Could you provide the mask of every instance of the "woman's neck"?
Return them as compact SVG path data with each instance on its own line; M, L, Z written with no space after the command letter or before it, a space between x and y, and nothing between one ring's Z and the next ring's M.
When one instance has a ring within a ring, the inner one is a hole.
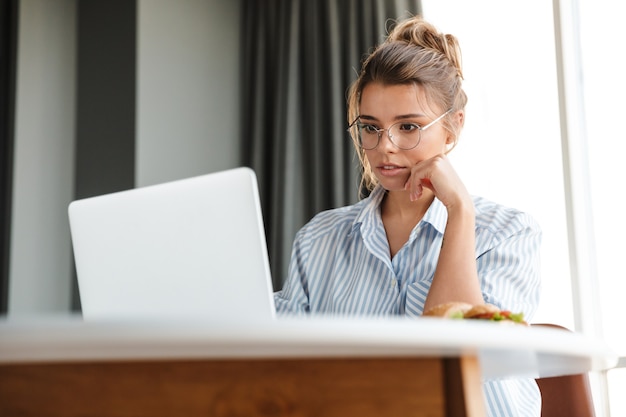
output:
M407 242L412 231L423 217L434 198L433 192L426 190L417 201L410 201L408 192L388 192L385 197L381 206L381 215L383 224L387 237L390 253L392 259L396 254Z
M401 221L405 221L409 222L415 219L415 225L423 217L434 199L434 195L429 189L424 189L422 196L416 201L410 200L408 191L388 191L386 194L382 203L381 210L383 217L394 218Z

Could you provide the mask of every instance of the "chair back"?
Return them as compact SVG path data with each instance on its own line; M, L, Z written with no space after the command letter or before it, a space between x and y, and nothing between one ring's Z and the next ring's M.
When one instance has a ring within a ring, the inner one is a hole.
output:
M541 417L595 417L594 405L589 382L588 373L578 374L554 377L541 378L535 379L541 392L542 400ZM534 324L531 326L538 326L562 329L566 331L571 331L561 325L543 324Z

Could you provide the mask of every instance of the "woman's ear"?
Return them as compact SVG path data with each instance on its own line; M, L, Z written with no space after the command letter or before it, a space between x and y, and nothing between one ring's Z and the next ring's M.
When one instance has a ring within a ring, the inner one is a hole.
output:
M456 145L459 135L464 125L464 110L459 110L451 115L452 120L451 121L453 132L449 132L446 142L449 146L448 153Z
M455 131L459 132L463 129L465 119L464 110L459 110L457 111L451 115L451 122L452 126Z
M464 110L459 110L455 116L456 117L458 118L458 122L459 130L464 127L464 119L465 121L464 114Z

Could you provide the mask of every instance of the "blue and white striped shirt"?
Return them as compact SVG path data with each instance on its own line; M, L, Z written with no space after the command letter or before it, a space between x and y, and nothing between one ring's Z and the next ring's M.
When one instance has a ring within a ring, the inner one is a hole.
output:
M276 310L281 314L390 315L420 316L434 275L447 219L447 211L441 202L435 199L424 216L411 233L409 239L392 260L381 216L380 207L385 191L380 185L365 199L356 204L319 213L297 233L293 246L288 278L281 291L275 293ZM529 321L538 306L540 292L539 255L541 232L535 221L525 213L499 205L479 197L474 197L476 220L476 254L478 273L484 300L505 309L523 312ZM514 380L485 381L484 389L489 416L539 416L541 400L535 380Z

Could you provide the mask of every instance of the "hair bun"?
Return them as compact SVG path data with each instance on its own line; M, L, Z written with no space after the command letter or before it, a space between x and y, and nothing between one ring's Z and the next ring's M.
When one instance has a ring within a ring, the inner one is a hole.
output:
M459 77L463 79L462 70L461 50L457 38L450 34L445 34L440 32L431 24L424 20L420 16L416 16L409 19L399 22L388 35L387 42L402 42L410 44L426 49L432 50L446 57L451 64L456 68Z

